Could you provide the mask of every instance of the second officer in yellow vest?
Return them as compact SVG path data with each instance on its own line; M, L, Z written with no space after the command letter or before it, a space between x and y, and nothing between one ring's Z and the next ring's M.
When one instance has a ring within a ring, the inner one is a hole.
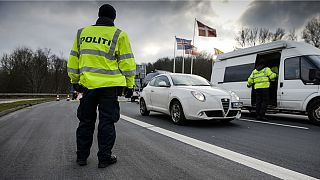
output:
M83 97L78 108L77 115L80 122L76 132L77 142L77 163L82 166L87 164L87 159L90 154L90 150L93 140L93 135L95 127L95 123L97 116L97 106L99 111L98 140L98 144L99 150L97 155L99 162L98 167L103 168L116 162L117 158L111 151L114 145L116 137L116 133L114 123L118 121L120 116L120 109L117 95L121 95L123 87L126 91L128 96L132 95L132 89L134 85L134 81L136 64L131 48L127 34L114 26L114 20L116 16L116 11L110 4L104 4L99 9L99 17L95 25L89 26L78 30L70 55L68 62L68 74L75 90L83 93Z
M272 80L276 78L276 74L272 72L270 68L265 66L265 63L263 59L261 59L260 64L256 66L256 67L253 71L248 79L248 87L254 86L255 91L256 95L256 111L257 119L260 120L267 121L265 115L268 103L269 98L269 94L270 80Z

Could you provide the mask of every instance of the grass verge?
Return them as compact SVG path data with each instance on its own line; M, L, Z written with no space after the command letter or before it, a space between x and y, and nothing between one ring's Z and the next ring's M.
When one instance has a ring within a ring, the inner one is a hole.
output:
M54 98L40 98L42 99L28 100L24 100L15 102L7 103L1 103L0 106L0 113L6 111L13 109L19 109L19 107L25 107L46 102L53 101L56 99Z

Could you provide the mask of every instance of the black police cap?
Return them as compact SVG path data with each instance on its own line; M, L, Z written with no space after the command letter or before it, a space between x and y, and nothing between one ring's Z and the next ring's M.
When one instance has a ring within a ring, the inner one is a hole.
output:
M116 18L116 11L113 6L112 6L109 4L106 4L102 5L99 9L98 16L101 17L107 17L113 20Z

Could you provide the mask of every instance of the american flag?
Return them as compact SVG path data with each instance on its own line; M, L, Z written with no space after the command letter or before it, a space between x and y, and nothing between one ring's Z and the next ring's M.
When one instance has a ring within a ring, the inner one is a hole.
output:
M177 48L178 50L185 49L192 49L191 41L193 40L189 40L180 38L176 38L177 44Z

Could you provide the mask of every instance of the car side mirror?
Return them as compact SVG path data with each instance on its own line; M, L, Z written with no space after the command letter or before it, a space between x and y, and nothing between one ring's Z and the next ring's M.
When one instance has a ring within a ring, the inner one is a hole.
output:
M167 85L167 83L163 81L159 82L159 87L170 87L170 85Z
M319 80L320 80L320 70L316 69L310 69L309 72L309 79L312 80L316 80L314 79Z

